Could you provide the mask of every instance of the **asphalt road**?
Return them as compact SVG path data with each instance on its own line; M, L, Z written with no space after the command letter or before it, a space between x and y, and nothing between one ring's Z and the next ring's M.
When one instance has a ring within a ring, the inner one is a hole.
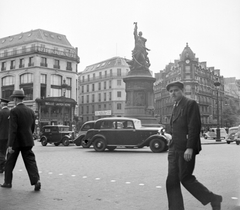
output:
M19 158L14 171L13 185L12 189L0 189L0 210L56 210L76 210L74 209L86 210L168 210L165 185L165 181L167 174L167 152L163 153L152 153L149 148L137 149L118 149L113 152L105 152L101 153L95 152L92 148L86 149L72 145L67 147L61 146L48 145L44 147L37 141L34 150L36 156L42 184L42 188L40 192L34 192L29 180L21 156ZM202 140L203 151L197 157L197 161L194 176L211 190L223 196L222 210L240 210L240 147L234 143L229 145L223 142L217 143L212 140ZM211 205L203 206L182 187L185 204L185 209L190 210L211 209ZM0 175L0 183L4 182L4 175Z

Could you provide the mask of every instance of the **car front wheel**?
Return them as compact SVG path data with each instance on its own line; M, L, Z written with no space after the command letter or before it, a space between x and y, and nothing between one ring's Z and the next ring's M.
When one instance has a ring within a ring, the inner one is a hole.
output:
M240 143L240 141L236 141L236 144L239 145Z
M94 147L95 151L99 152L103 152L106 148L106 143L104 139L100 138L99 138L95 140L94 143Z
M159 139L153 139L152 141L151 139L150 145L150 149L153 151L151 152L158 153L162 152L166 150L165 147L166 149L166 144L163 140Z
M62 143L64 146L68 146L69 144L69 139L65 137L64 139L63 137Z
M42 137L41 140L41 142L42 146L46 146L47 144L47 138L46 137Z

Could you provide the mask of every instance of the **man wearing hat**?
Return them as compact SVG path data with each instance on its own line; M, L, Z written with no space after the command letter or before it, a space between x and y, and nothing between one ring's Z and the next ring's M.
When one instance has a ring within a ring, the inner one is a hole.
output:
M0 186L7 189L12 187L13 170L15 166L19 153L21 152L24 163L27 170L31 185L35 185L34 190L39 191L41 187L40 178L36 162L35 155L32 150L32 148L34 145L33 134L35 126L35 116L33 110L23 104L23 99L25 96L23 90L14 90L11 96L16 106L10 111L9 132L8 146L7 153L7 159L5 167L5 182Z
M201 150L200 134L201 128L201 120L199 108L197 102L184 96L184 83L177 81L167 85L166 89L169 91L170 95L175 102L170 122L172 138L169 144L168 159L168 174L166 182L169 210L184 210L184 205L180 183L197 199L204 205L211 204L213 210L220 210L221 208L222 196L217 195L210 191L202 184L198 181L193 174L195 163L195 157Z
M9 118L10 112L8 108L8 104L9 100L1 98L0 99L0 103L1 108L0 115L0 173L2 173L4 172L5 164L6 160L5 159L7 147L8 136L9 124Z

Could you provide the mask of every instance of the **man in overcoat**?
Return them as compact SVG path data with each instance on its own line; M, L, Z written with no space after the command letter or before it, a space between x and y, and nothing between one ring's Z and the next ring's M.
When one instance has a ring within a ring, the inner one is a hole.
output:
M39 174L36 162L35 155L32 150L32 148L34 145L33 134L35 126L35 115L32 109L28 107L23 103L23 99L25 96L23 90L14 90L11 99L12 97L16 106L10 111L9 134L7 154L7 159L5 167L5 182L0 186L7 189L12 187L13 170L15 166L19 154L21 151L22 156L30 181L31 185L35 185L34 190L39 191L41 187L40 177Z
M193 174L195 163L195 157L201 150L200 132L201 130L201 120L199 108L197 102L184 96L184 84L178 81L167 84L166 88L175 102L170 122L172 138L169 144L168 159L168 174L166 182L169 210L184 210L184 204L181 189L181 184L197 199L204 205L211 204L213 210L220 210L221 208L222 196L215 194L207 189L204 185L199 182Z
M9 126L9 118L10 112L8 106L8 104L9 100L1 98L0 100L1 104L0 119L0 173L3 173L5 168L5 164L6 160L5 159L7 147L8 136Z

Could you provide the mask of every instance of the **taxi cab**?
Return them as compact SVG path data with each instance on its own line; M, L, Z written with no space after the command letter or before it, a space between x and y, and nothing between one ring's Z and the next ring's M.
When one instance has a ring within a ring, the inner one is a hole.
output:
M74 136L74 132L69 130L69 126L63 125L45 125L47 126L43 126L40 138L40 143L41 141L42 146L46 146L48 143L51 144L53 143L56 146L60 145L61 143L65 146L68 146L71 141L72 143Z

